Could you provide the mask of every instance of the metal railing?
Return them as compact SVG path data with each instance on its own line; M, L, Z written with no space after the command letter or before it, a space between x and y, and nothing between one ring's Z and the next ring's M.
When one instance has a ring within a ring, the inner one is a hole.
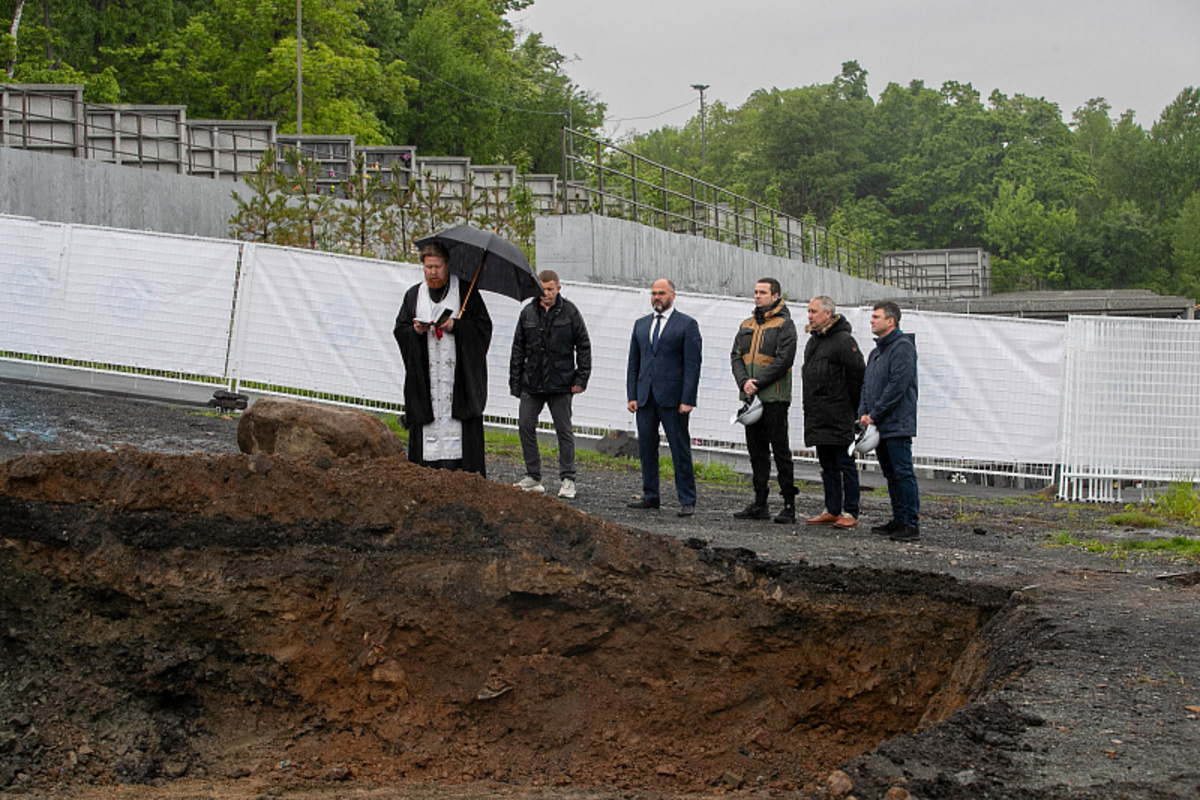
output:
M317 184L329 193L355 174L356 156L364 156L366 173L403 186L439 183L448 194L469 192L482 202L494 202L497 189L506 201L510 189L518 183L529 190L539 211L552 211L558 191L556 175L548 174L517 175L515 166L473 165L469 159L419 156L414 146L359 146L353 136L277 134L275 121L188 119L183 106L93 104L83 101L82 85L0 84L0 146L217 179L240 181L255 172L267 152L280 157L289 149L318 164Z
M563 193L560 205L561 213L593 213L624 218L671 232L694 235L777 256L809 263L853 276L916 291L930 290L924 268L836 234L821 226L797 218L577 130L563 128Z

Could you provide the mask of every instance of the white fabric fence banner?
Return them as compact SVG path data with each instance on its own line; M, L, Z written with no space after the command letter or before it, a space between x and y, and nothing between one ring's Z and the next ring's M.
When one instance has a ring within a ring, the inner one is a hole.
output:
M238 380L312 391L377 402L402 402L403 368L391 330L405 289L421 276L420 266L262 245L246 245L243 260L243 269L231 363L232 376Z
M0 279L9 300L0 332L2 348L37 355L215 377L224 375L239 249L237 242L159 236L127 231L26 222L9 218L0 227L4 244L0 249Z
M0 289L3 293L3 311L0 315L0 349L43 356L62 356L70 353L69 339L75 332L62 324L67 290L66 262L62 255L68 244L70 228L66 225L51 224L0 216Z
M918 434L914 442L915 457L1020 464L1054 464L1058 456L1059 417L1063 387L1064 323L1011 318L972 316L927 312L903 312L900 329L915 336L918 354ZM846 312L866 358L874 347L869 325L870 309L854 309Z
M923 458L1026 464L1055 462L1061 397L1064 323L912 312L903 316L902 329L916 335L919 355L919 429L913 452ZM626 363L633 322L650 311L648 289L565 283L562 295L578 305L587 323L593 346L593 374L587 392L574 400L574 421L578 427L635 431L634 417L626 411ZM741 444L744 432L729 420L740 403L730 364L730 352L736 328L753 310L752 300L680 293L675 308L698 318L704 342L700 394L690 429L697 442ZM488 413L515 418L516 402L508 397L507 376L513 324L501 325L499 321L490 356L492 397ZM793 449L804 449L800 368L807 339L807 302L789 304L799 332L791 431ZM865 359L874 346L869 324L870 309L839 309L851 323Z
M402 404L403 365L391 331L406 288L422 279L420 266L262 245L40 223L0 217L0 286L6 303L0 319L0 350L201 375L338 396L349 402ZM1008 464L1056 463L1063 385L1063 323L911 312L904 315L901 329L916 335L920 368L919 430L913 452L922 458ZM593 342L593 372L587 392L574 401L577 428L634 431L636 422L626 409L625 374L633 321L650 312L649 288L566 283L562 294L581 308ZM700 395L690 427L699 444L742 446L743 430L729 421L739 402L728 359L736 328L753 309L749 286L744 299L679 293L675 308L698 319L704 340ZM512 338L520 306L515 300L486 293L495 331L489 357L489 417L516 420L518 402L509 394L508 375ZM790 303L799 338L791 427L793 448L804 449L801 372L807 297ZM867 308L844 309L866 358L873 346ZM235 288L239 286L232 335L229 328Z

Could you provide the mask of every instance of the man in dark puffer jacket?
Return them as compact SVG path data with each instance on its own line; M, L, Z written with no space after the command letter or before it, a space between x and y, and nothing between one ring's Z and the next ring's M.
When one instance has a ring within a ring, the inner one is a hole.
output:
M545 492L541 476L541 461L537 438L538 418L544 407L549 406L559 445L559 496L568 499L576 497L575 446L572 423L572 396L586 390L591 370L591 347L587 328L577 307L561 295L558 275L554 271L544 270L539 274L544 296L528 303L520 313L513 339L510 362L510 393L520 399L518 425L527 475L516 485L526 491Z
M780 284L775 278L762 278L754 286L755 314L741 323L731 351L731 367L743 401L757 396L764 405L761 420L745 427L746 441L751 463L755 496L754 502L733 516L738 519L771 519L767 504L772 451L774 458L784 507L774 519L775 523L788 524L796 521L794 470L788 427L788 415L792 398L792 371L797 345L797 333L788 308L782 298Z
M810 338L806 346L802 372L806 445L816 449L822 472L825 506L821 514L806 521L810 525L831 525L845 530L858 524L860 488L855 458L848 451L855 434L854 428L865 368L862 354L852 334L851 325L843 316L836 314L836 304L828 296L816 296L809 302L808 313Z

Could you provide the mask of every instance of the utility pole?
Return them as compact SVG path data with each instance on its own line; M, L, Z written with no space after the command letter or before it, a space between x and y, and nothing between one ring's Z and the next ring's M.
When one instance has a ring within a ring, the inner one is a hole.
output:
M697 84L693 84L691 87L699 92L700 104L701 138L702 136L702 170L706 165L706 127L705 112L704 93L706 89L710 88L709 85Z
M297 37L296 54L297 76L296 96L297 112L297 135L302 135L303 78L302 67L302 0L297 0L296 4L297 14Z

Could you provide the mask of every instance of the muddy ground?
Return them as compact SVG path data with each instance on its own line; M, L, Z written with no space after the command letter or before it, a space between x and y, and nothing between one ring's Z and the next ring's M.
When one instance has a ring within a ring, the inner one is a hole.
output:
M92 798L649 798L714 796L821 797L842 770L859 800L905 791L918 798L1189 798L1200 796L1200 659L1200 565L1157 558L1124 559L1052 544L1061 531L1085 540L1200 534L1183 526L1132 533L1105 522L1113 507L1062 505L1028 493L925 481L921 543L897 545L864 529L886 518L886 496L867 495L863 529L846 532L730 519L747 500L746 488L702 484L696 517L626 509L640 482L634 469L583 469L576 501L524 494L507 486L523 472L510 455L492 457L488 478L423 471L404 463L252 459L236 454L235 421L166 405L0 383L0 795ZM820 486L811 482L800 497L802 513L819 512Z

